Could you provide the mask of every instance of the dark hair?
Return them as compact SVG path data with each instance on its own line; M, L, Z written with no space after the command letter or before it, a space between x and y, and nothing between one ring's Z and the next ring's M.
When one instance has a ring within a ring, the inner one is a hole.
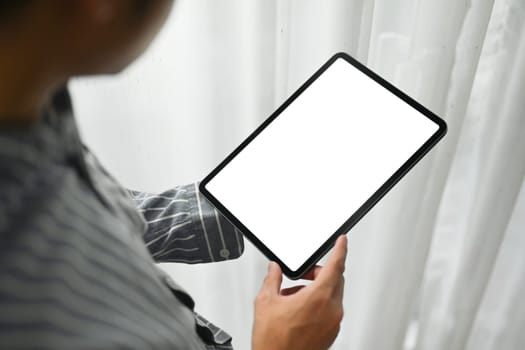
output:
M33 1L31 0L0 0L0 19L4 19L9 17L14 13L29 3Z

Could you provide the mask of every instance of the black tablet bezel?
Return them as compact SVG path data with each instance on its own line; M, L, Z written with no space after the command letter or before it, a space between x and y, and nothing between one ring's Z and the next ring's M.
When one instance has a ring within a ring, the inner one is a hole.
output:
M348 232L414 165L447 133L447 126L445 121L359 62L349 55L343 52L339 52L333 56L319 69L296 91L230 154L202 180L199 186L199 191L263 253L271 260L277 262L286 276L292 279L298 279L317 263L333 246L337 237ZM291 270L224 206L206 189L206 185L237 155L319 77L324 71L340 58L346 61L388 90L437 124L439 128L385 183L326 240L297 270Z

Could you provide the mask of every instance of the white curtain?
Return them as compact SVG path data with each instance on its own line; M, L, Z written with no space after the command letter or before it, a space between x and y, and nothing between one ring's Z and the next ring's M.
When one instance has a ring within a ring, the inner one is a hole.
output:
M201 179L333 53L345 50L447 120L450 130L444 141L369 213L350 233L345 300L345 319L333 349L430 349L434 350L525 349L525 185L525 1L517 0L177 0L168 23L149 51L126 71L115 77L76 80L72 87L77 116L85 140L106 165L128 188L156 191ZM168 265L164 267L196 298L198 311L232 334L237 349L249 349L253 311L252 304L266 270L266 260L250 244L241 260L205 266Z

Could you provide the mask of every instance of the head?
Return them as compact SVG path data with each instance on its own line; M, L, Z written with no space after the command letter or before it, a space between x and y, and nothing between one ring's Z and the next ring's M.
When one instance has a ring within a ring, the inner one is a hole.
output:
M126 67L146 49L161 27L170 12L172 0L0 0L0 87L0 95L7 87L2 84L13 87L18 84L24 85L24 89L29 89L29 84L33 87L52 89L72 76L116 73ZM0 115L3 108L0 104Z

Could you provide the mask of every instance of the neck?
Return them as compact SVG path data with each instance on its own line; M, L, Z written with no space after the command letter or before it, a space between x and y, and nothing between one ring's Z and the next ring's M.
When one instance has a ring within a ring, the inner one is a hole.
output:
M46 103L58 85L48 72L41 71L23 55L2 55L0 58L0 123L7 122L11 123L13 122L30 123L36 120L39 116L43 107Z
M0 49L3 53L0 57L0 124L27 124L36 121L39 117L44 106L58 86L66 80L53 70L52 48L44 33L37 33L28 26L21 25L12 28L10 24L0 25ZM34 17L29 18L36 21Z

